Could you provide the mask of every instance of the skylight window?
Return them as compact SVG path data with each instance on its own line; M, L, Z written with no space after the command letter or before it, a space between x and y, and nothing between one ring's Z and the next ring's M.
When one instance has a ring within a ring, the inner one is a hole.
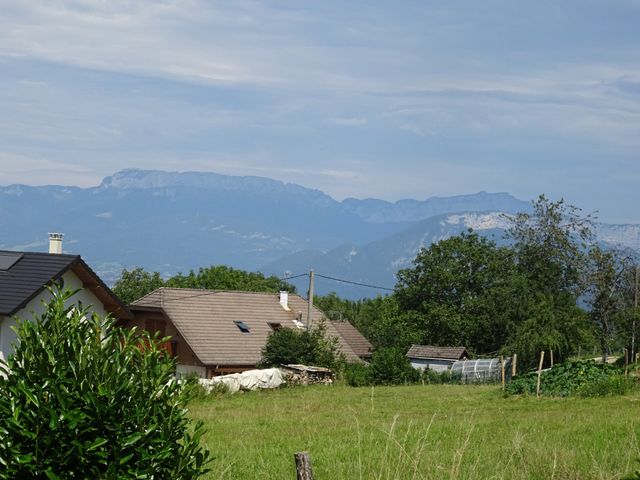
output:
M235 325L239 328L242 333L250 333L250 328L247 324L242 321L234 321Z

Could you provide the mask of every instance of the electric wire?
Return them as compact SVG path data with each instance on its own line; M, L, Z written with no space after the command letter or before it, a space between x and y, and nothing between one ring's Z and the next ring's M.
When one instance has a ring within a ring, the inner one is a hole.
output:
M324 275L317 273L314 274L318 277L344 283L365 287L383 290L388 291L394 291L394 289L392 288L385 287L374 285L357 282L338 278Z

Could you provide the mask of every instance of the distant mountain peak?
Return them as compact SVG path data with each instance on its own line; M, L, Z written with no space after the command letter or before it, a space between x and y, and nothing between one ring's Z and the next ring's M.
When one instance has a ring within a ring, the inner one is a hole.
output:
M252 176L237 176L221 174L213 172L191 171L179 172L175 171L147 170L129 168L117 172L110 176L104 178L98 189L118 189L122 190L139 189L188 188L235 191L244 189L248 192L269 194L274 193L286 193L296 195L301 195L314 198L316 202L331 203L337 203L333 198L319 190L307 188L293 183L287 183L266 177Z

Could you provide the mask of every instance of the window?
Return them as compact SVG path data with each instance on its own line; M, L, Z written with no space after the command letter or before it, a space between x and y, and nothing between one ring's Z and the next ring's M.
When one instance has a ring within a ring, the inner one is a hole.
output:
M161 338L165 336L165 321L161 319L153 318L147 318L145 321L145 330L152 335L158 333Z
M275 323L268 322L269 327L274 331L277 331L281 329L282 327L281 323Z
M235 325L240 329L242 333L250 333L250 329L249 326L242 321L234 321Z

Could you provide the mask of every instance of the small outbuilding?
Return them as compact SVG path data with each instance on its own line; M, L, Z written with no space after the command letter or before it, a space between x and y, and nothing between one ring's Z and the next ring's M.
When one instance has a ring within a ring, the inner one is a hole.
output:
M456 361L468 359L469 355L465 347L446 347L422 345L413 344L410 348L406 355L414 368L422 370L428 368L435 371L445 371L449 370Z

